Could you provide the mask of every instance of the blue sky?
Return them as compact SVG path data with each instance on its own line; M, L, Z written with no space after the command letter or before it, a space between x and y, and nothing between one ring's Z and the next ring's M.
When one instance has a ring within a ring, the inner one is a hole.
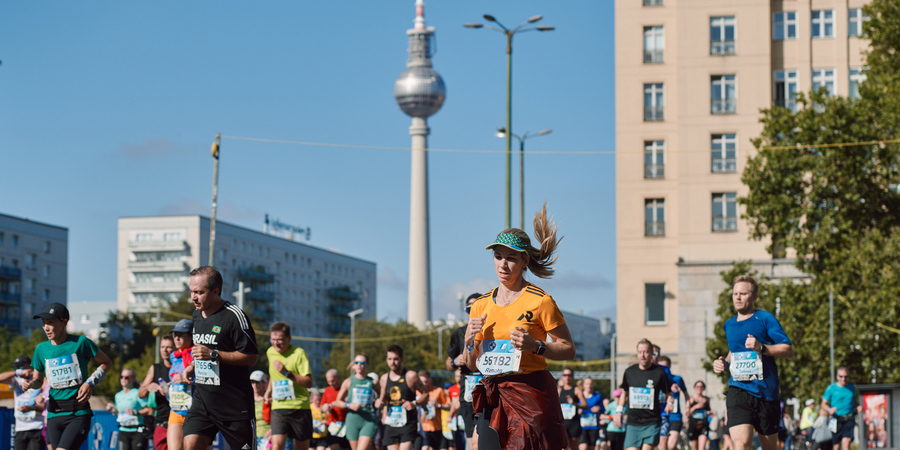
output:
M413 26L415 0L345 1L218 2L4 2L0 15L0 212L69 228L69 301L114 301L116 294L116 221L118 217L169 214L210 214L212 163L209 148L216 134L344 145L410 147L409 121L392 98L393 82L405 68L407 43L405 31ZM497 32L462 27L490 13L511 27L539 13L556 31L515 35L513 59L513 132L518 134L552 127L552 134L527 141L526 150L545 153L526 155L526 223L546 200L564 236L554 279L533 281L550 292L563 309L598 316L615 314L615 264L614 155L608 154L570 155L563 151L611 151L615 147L613 5L608 1L563 2L434 0L426 2L427 25L436 27L434 66L447 84L447 99L441 111L429 119L431 148L486 152L431 152L429 159L432 304L435 318L457 311L457 292L484 291L497 284L490 253L483 248L504 228L504 154L504 141L492 135L505 121L505 37ZM408 253L410 156L408 151L277 144L224 139L220 166L219 219L261 230L265 212L288 223L312 227L312 244L378 263L378 318L405 318ZM518 224L518 176L514 177L514 225Z

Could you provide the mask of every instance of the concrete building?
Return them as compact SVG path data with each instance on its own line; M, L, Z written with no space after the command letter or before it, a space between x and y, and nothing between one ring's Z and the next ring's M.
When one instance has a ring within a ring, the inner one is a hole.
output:
M268 234L216 221L216 264L224 278L223 298L236 303L235 294L241 281L251 290L244 295L244 311L266 326L275 321L285 321L292 326L292 335L313 338L329 338L350 331L349 312L362 307L365 311L358 318L376 318L376 267L374 263ZM118 226L118 309L122 311L146 312L165 304L163 300L175 300L187 291L190 269L209 264L209 218L195 215L188 216L119 218ZM327 343L295 340L293 344L303 347L309 355L315 376L320 374L322 359L330 354L331 344ZM267 329L257 330L259 340L268 340Z
M28 336L35 329L40 328L41 323L31 317L43 309L46 304L56 302L67 304L67 279L68 229L12 216L0 214L0 326L5 326L14 333Z
M858 96L857 86L864 78L862 51L868 43L860 38L864 0L816 0L809 2L736 0L725 2L702 0L615 0L617 155L616 162L617 224L617 310L619 366L621 375L638 340L645 337L656 343L673 359L673 370L690 382L707 377L702 368L706 339L718 325L715 312L718 293L727 287L718 274L736 260L751 260L772 276L797 276L788 260L773 259L765 250L767 243L748 240L748 226L743 220L735 199L748 193L740 178L748 156L754 153L750 140L761 132L759 109L778 105L796 109L792 94L824 86L832 95ZM710 377L709 393L722 405L722 386Z
M592 361L610 358L611 340L615 327L610 318L606 317L599 319L583 315L579 312L562 311L571 334L576 351L576 359L582 361Z
M81 301L79 302L71 302L67 305L70 311L71 316L67 328L67 332L72 333L80 333L97 342L106 322L110 312L117 310L117 302L113 301Z

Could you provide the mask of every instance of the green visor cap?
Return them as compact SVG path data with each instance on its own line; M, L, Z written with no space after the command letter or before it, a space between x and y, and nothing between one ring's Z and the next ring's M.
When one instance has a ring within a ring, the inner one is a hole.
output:
M493 243L486 247L487 250L497 245L501 245L519 252L527 252L529 246L524 240L514 234L508 233L500 233Z

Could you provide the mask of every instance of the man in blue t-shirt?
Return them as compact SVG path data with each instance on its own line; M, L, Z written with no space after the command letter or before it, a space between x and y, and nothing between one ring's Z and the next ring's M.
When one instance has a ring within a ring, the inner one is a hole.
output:
M735 450L749 450L754 429L758 434L762 450L774 450L778 446L777 435L781 418L778 374L775 358L793 358L794 352L790 341L777 319L772 314L754 308L758 293L758 284L751 276L739 276L734 279L732 298L737 315L724 323L729 349L729 354L714 361L713 367L716 374L728 369L731 374L726 402L729 431Z
M832 430L832 443L835 450L849 450L853 437L855 422L856 404L855 385L849 383L849 371L845 366L837 369L837 381L826 388L821 405L822 409L827 409L833 420L836 420L836 428Z

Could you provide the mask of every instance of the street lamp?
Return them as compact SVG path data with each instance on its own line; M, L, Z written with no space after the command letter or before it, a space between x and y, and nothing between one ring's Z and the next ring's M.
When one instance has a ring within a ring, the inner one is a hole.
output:
M350 353L351 362L355 357L355 317L360 314L364 312L364 308L362 308L352 311L347 314L351 320L351 343Z
M551 31L555 28L551 26L544 26L528 27L528 25L539 21L543 18L540 14L533 16L518 26L510 30L503 25L493 16L485 14L484 19L497 25L496 27L479 23L464 23L465 27L476 29L483 27L500 32L506 35L507 39L507 110L506 125L505 129L512 132L511 112L512 66L512 43L513 37L516 33L534 30L543 31ZM511 167L512 163L511 148L511 136L506 136L506 154L507 158L506 169L506 228L511 228Z
M525 142L528 138L542 136L551 133L553 129L544 129L534 134L530 134L527 131L522 137L509 133L520 142L520 226L523 231L524 229L524 146ZM506 129L503 127L498 127L498 131L494 135L499 138L503 138L507 136Z

